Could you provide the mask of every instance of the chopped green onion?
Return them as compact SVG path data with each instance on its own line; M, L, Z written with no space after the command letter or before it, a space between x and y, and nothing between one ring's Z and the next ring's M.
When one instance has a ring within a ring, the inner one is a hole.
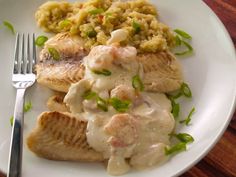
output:
M186 150L186 143L181 142L171 147L167 148L165 148L165 153L166 155L170 155L176 153L181 152Z
M48 39L48 37L41 35L40 37L39 35L35 41L35 44L40 47L44 46L44 44Z
M101 71L97 70L92 70L92 72L99 75L110 76L111 75L111 71L110 71L106 69L102 69Z
M177 35L176 34L175 39L176 46L180 46L181 44L181 40L179 36Z
M10 118L10 125L13 126L14 117L12 115Z
M184 55L189 54L193 52L193 49L191 45L187 42L182 39L192 39L192 37L187 33L182 30L178 29L173 30L178 34L175 37L176 46L180 46L182 44L188 49L182 52L176 52L175 55Z
M184 83L183 82L179 91L176 95L172 94L168 94L167 97L171 100L172 98L172 102L174 99L177 99L183 95L189 98L193 97L192 96L192 93L188 85L189 84Z
M175 29L174 32L175 32L182 37L186 39L192 39L192 38L189 34L184 31L179 29Z
M90 90L86 91L83 95L83 98L87 100L89 100L93 98L97 97L97 93Z
M121 100L115 97L114 97L110 99L109 98L109 102L113 107L116 111L121 112L126 112L128 110L131 103L129 100Z
M180 106L179 103L176 103L174 97L172 95L168 95L168 99L169 98L171 102L172 108L171 112L174 118L177 118L179 115L180 110Z
M110 12L106 12L105 15L105 20L109 20L109 19L114 17L112 15L114 14Z
M109 17L113 15L114 14L110 12L106 12L105 15L105 17Z
M25 113L31 110L32 108L32 103L30 102L28 102L24 104L24 111Z
M182 92L179 92L175 95L168 95L168 97L172 97L173 99L177 99L182 96Z
M135 34L139 33L141 30L141 25L138 23L134 21L132 23L132 27L134 28Z
M15 30L13 26L10 22L6 21L3 21L3 25L7 28L13 33L11 34L15 34Z
M186 123L184 124L189 125L189 122L190 124L192 114L195 112L195 108L193 107L190 112L186 119L180 121L180 123Z
M174 118L177 118L179 115L180 110L180 106L179 103L174 103L172 106L172 116L173 114Z
M104 12L104 9L100 8L98 8L93 10L92 10L87 13L89 13L93 15L100 14Z
M93 28L92 30L91 30L87 32L86 31L86 35L90 38L96 37L97 33Z
M182 142L185 143L190 143L194 141L194 138L190 135L186 133L181 133L177 134L174 134L174 136Z
M137 75L133 76L132 80L132 84L133 88L138 89L136 90L143 91L144 89L144 85L139 76L140 75Z
M70 20L64 19L66 20L63 20L59 22L59 26L61 29L66 28L70 26L72 24Z
M109 111L108 110L108 106L107 101L101 98L102 97L97 97L97 107L104 111L105 112Z
M193 49L191 45L186 42L182 40L182 42L187 48L187 50L182 52L176 52L175 55L184 55L189 54L193 52Z
M58 51L54 48L48 48L48 51L50 55L51 55L54 60L60 60L60 55Z
M192 97L192 93L189 87L186 83L182 83L181 88L181 90L182 94L186 96L187 97L191 98Z

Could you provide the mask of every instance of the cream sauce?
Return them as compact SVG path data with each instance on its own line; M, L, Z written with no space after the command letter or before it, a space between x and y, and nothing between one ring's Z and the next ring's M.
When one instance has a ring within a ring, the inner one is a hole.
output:
M136 55L136 50L132 47L120 48L122 47L112 46L100 46L94 47L88 56L84 58L85 72L85 78L72 86L66 96L64 101L69 106L72 113L79 114L88 121L87 132L87 140L90 146L99 152L103 153L105 159L109 159L107 169L109 174L114 175L120 175L125 173L132 167L141 169L161 163L167 160L163 149L169 144L169 134L173 131L175 123L174 119L171 113L171 103L164 94L158 93L141 92L137 93L132 87L132 77L137 74L142 75L142 69L139 64L135 59ZM96 100L84 100L82 97L84 91L89 89L96 92L100 95L99 96L106 100L112 97L123 98L127 98L133 102L126 113L119 113L109 104L107 113L97 108L96 107ZM106 69L111 72L111 76L104 76L93 73L93 70L101 70ZM125 160L130 157L130 164Z
M85 70L85 74L84 78L86 78L96 81L93 85L93 89L99 92L105 90L110 90L116 86L120 85L121 84L127 85L131 85L131 83L132 77L138 73L140 65L138 63L135 59L136 53L137 53L135 47L118 48L114 46L96 46L98 47L94 47L88 56L84 58L84 63L86 68ZM108 69L111 73L111 77L100 75L94 73L93 70L100 71L104 69Z

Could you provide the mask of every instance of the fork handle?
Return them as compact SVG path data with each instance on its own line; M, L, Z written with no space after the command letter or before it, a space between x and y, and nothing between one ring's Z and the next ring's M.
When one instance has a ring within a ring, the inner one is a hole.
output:
M24 99L25 89L17 89L15 106L14 113L14 119L12 131L11 140L11 144L9 158L8 170L8 174L7 177L21 177L22 165L22 153L23 135L24 115L23 109L24 105Z

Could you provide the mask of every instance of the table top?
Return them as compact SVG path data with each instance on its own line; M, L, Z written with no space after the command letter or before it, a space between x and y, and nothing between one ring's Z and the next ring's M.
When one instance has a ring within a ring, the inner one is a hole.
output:
M227 176L231 177L236 176L236 111L229 126L218 143L215 146L203 160L202 160L188 171L180 176L183 177L227 177ZM236 0L203 0L219 17L226 27L233 41L235 47L236 49ZM4 177L6 176L0 173L0 177Z

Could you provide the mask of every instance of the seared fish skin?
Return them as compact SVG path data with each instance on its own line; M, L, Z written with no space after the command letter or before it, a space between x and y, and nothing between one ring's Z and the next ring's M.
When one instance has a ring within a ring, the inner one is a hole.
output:
M80 161L92 162L99 161L103 161L104 159L101 153L97 152L88 145L86 135L87 121L79 119L73 116L69 113L62 113L54 111L54 112L43 112L39 117L37 121L37 125L27 138L27 142L28 148L38 156L52 160L57 160Z
M48 87L53 90L64 92L67 92L71 84L71 83L75 83L79 81L83 77L84 73L84 68L82 64L82 58L87 55L87 51L83 47L83 40L77 36L72 36L68 33L59 33L53 37L48 40L45 44L44 49L40 52L39 61L36 66L37 80L38 83ZM54 60L52 56L48 53L48 48L54 48L58 52L60 56L60 60Z
M183 76L181 71L181 67L178 61L174 55L171 52L167 51L163 51L163 52L144 54L140 54L137 56L137 60L142 64L144 74L143 79L144 86L146 91L153 91L163 93L174 91L180 88L182 83L183 83Z

